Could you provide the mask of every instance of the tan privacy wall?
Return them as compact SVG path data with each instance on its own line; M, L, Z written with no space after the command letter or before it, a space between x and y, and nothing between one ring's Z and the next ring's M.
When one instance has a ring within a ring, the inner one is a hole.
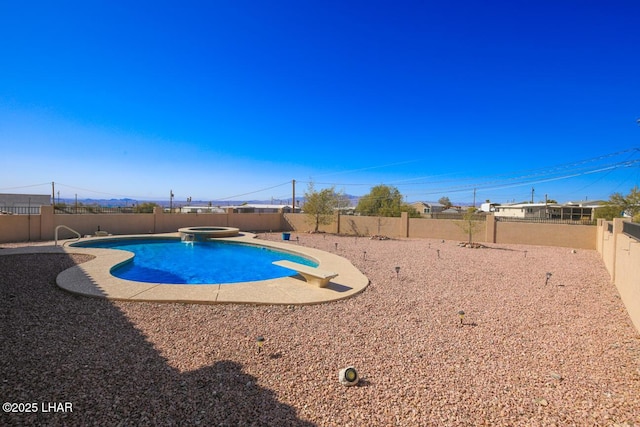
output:
M273 213L235 213L230 209L225 213L184 214L174 213L165 213L160 209L148 214L54 214L52 206L42 206L40 215L0 215L0 242L52 240L56 226L65 225L84 235L94 234L98 229L115 235L128 234L142 234L174 232L183 227L196 226L214 226L235 227L241 230L258 232L281 231L307 232L315 230L315 224L307 214ZM579 249L596 249L598 227L584 225L546 224L498 221L491 215L474 223L472 241L488 243L506 243L569 247ZM330 223L318 226L318 230L324 232L360 236L382 235L393 238L430 238L466 241L470 238L464 227L464 221L456 219L441 219L411 218L405 213L400 218L345 215L334 215ZM66 230L59 230L59 239L73 237L72 233Z
M640 241L622 233L623 219L618 218L611 222L599 220L597 248L601 255L605 265L618 291L630 317L637 330L640 331Z
M498 222L496 225L496 235L493 243L501 243L524 244L546 246L564 246L573 248L588 249L595 249L597 230L596 226L582 225L510 222Z
M281 213L257 213L253 214L235 213L230 209L227 213L217 214L176 214L165 213L159 208L154 213L144 214L53 214L53 206L41 206L41 215L0 215L0 243L30 241L54 240L56 227L63 225L72 229L83 235L91 235L100 230L114 235L176 232L179 228L193 226L218 226L233 227L248 231L276 231L290 228L286 223ZM75 237L73 233L61 227L58 236L59 240Z
M496 221L494 215L488 215L485 220L476 221L472 235L472 241L488 243L505 243L568 247L578 249L596 249L597 227L585 225L556 224ZM382 235L394 238L430 238L466 241L470 238L464 227L464 221L456 219L443 219L409 218L406 213L399 218L355 216L351 215L336 215L331 224L319 226L319 231L351 235L365 236ZM315 225L308 222L308 216L304 214L288 214L283 214L292 231L307 232L314 230Z

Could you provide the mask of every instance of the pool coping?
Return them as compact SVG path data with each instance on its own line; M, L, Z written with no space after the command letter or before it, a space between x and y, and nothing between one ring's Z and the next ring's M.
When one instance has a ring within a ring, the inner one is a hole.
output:
M346 259L331 253L312 248L304 247L290 241L279 242L256 239L256 234L241 232L238 236L215 238L216 241L229 241L264 246L296 253L312 258L319 263L318 267L338 274L324 289L308 283L298 275L260 281L228 284L186 285L147 283L121 279L111 275L110 269L133 258L132 252L111 249L64 246L68 241L59 246L29 246L1 250L0 255L48 253L86 254L96 257L88 261L65 270L57 276L56 283L59 287L72 293L85 296L127 301L148 302L166 302L212 304L224 303L247 304L271 304L302 305L315 304L345 299L364 291L369 283L369 279ZM80 242L94 240L136 238L179 238L180 233L173 233L134 235L119 235L115 236L82 238Z

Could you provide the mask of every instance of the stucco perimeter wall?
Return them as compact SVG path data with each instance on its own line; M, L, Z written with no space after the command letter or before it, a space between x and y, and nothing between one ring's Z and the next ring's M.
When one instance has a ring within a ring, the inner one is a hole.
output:
M341 234L360 236L370 236L379 235L391 237L407 237L403 226L405 218L380 217L354 216L350 215L344 215L340 217L340 225L339 229Z
M538 223L508 222L497 222L495 228L495 243L536 245L547 246L555 246L594 250L596 248L597 228L593 226L583 225L554 224Z
M275 231L291 229L281 213L255 214L235 213L231 210L223 214L168 214L157 208L154 213L144 214L53 214L53 206L41 206L41 215L0 215L0 243L30 241L53 240L55 236L55 229L62 225L70 228L82 235L91 235L100 230L115 235L157 233L174 232L183 227L196 226L218 226L233 227L248 231ZM63 227L58 230L58 239L67 239L77 236Z
M285 231L295 231L301 233L314 231L315 227L315 223L311 221L310 217L308 215L299 213L284 213L283 215L286 226L282 229ZM337 233L337 223L335 219L339 217L336 215L333 221L327 225L319 225L318 231L329 233Z
M366 216L338 215L336 214L329 224L318 224L318 232L363 236L384 235L390 237L406 237L405 225L407 221L403 218L376 217ZM309 216L303 213L285 213L284 216L287 226L286 231L295 231L301 233L311 232L315 230L315 221Z
M33 240L42 240L41 223L41 215L0 215L0 243L5 242L13 242Z
M111 234L136 234L153 233L153 214L94 214L96 215L87 214L85 215L54 215L54 233L57 226L63 225L75 230L83 236L93 234L99 229L107 232ZM60 239L75 237L74 234L65 229L61 228L57 234ZM43 236L46 241L54 238L54 234L49 231Z
M472 238L474 242L523 244L567 247L579 249L596 249L597 227L591 226L560 224L549 224L514 222L497 222L493 216L488 216L486 221L477 221L475 227ZM382 235L393 238L405 237L416 238L430 238L467 241L469 236L464 230L462 220L409 218L406 214L399 218L388 218L344 215L335 217L332 224L319 227L320 231L351 235L367 236ZM284 214L291 229L300 232L308 232L314 228L306 221L306 214Z
M614 272L614 282L626 307L630 317L637 330L640 331L640 242L630 237L623 234L619 234L616 240L616 254Z
M282 230L285 224L282 214L278 213L255 213L251 214L243 213L234 213L230 208L227 213L199 214L173 214L165 213L158 209L154 214L156 222L155 229L155 233L173 232L183 227L204 226L233 227L247 231L277 231Z
M597 250L600 254L607 270L613 278L615 267L616 243L615 233L614 235L613 228L614 222L612 221L608 222L604 220L600 219L598 223L597 232ZM618 226L618 234L620 233L622 226L621 222Z
M438 219L433 219L411 218L409 221L409 233L410 237L423 238L430 238L465 241L468 240L468 236L461 227L462 221L458 220ZM485 242L485 222L478 222L478 230L475 230L472 236L472 240L478 242Z
M627 310L630 317L636 329L640 332L640 241L622 233L623 219L618 218L610 222L599 220L598 227L598 250Z

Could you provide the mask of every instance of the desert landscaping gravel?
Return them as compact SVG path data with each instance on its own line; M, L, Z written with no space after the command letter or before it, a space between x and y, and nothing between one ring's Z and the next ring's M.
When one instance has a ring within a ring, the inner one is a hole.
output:
M371 280L366 291L343 301L308 306L204 305L118 302L75 296L56 287L55 278L60 271L88 259L83 255L48 254L0 256L0 397L4 403L36 403L36 413L1 413L0 425L323 426L640 426L640 339L597 252L567 248L494 244L480 249L458 247L459 242L430 239L375 239L300 233L298 244L335 252L347 258ZM338 381L339 370L354 365L361 379L357 386L346 387ZM280 240L280 234L260 234L261 239ZM264 346L258 351L256 337L264 337ZM59 407L46 405L66 402L72 406Z

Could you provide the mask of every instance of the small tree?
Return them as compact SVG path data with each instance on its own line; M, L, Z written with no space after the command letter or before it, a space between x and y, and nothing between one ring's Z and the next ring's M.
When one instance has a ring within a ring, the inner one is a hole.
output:
M463 215L462 222L458 223L462 229L464 233L468 235L468 243L473 243L473 234L480 230L483 222L479 220L477 214L477 209L473 207L469 207Z
M636 221L639 219L640 213L640 190L638 186L635 186L626 197L617 192L611 195L607 205L618 209L620 213L625 213L630 216Z
M365 215L371 216L400 217L402 212L408 212L410 217L420 217L419 213L414 208L403 202L403 197L396 187L384 185L379 185L372 188L369 194L361 197L356 208L356 212Z
M155 207L159 207L161 206L156 203L150 202L143 202L145 203L137 204L134 208L134 212L137 213L153 213Z
M305 193L305 200L302 209L307 216L307 222L314 226L314 232L318 232L320 225L329 225L333 220L333 216L336 210L348 206L348 201L342 192L336 193L334 187L316 191L313 182L310 182Z
M615 206L607 203L602 206L595 209L594 216L595 220L601 218L610 221L614 218L618 218L622 216L622 210L619 206Z
M442 204L444 207L444 209L449 209L452 205L452 203L448 197L444 196L438 200L438 203Z

